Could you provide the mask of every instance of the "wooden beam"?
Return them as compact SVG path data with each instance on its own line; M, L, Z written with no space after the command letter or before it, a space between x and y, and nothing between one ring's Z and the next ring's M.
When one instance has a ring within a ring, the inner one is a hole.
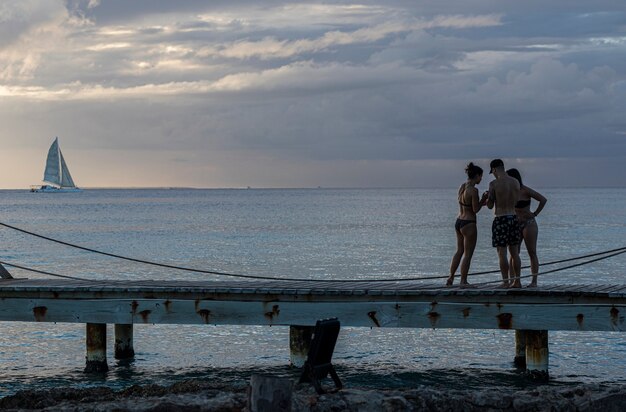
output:
M626 306L602 305L582 305L470 304L426 302L360 302L342 301L330 303L269 301L265 302L199 300L141 299L98 299L88 300L6 298L0 301L0 321L95 323L130 324L140 323L153 324L272 325L311 325L320 319L338 317L344 326L367 327L383 327L487 329L544 330L595 331L626 331L625 316Z
M310 281L306 282L276 281L171 281L165 280L123 281L103 280L96 282L61 279L7 279L0 282L0 298L16 298L93 299L133 299L142 298L161 299L239 301L324 302L328 303L344 301L357 302L419 302L494 304L581 304L626 306L626 285L547 285L531 289L496 289L484 287L473 289L445 288L440 285L415 282L386 283L382 282L366 282L357 284L345 282L331 283Z

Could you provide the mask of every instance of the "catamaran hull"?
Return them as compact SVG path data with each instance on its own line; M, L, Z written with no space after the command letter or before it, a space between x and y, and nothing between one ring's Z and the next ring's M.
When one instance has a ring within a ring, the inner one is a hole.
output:
M40 193L73 193L82 192L82 189L74 187L75 188L67 188L45 187L41 187L39 188L31 188L31 192Z

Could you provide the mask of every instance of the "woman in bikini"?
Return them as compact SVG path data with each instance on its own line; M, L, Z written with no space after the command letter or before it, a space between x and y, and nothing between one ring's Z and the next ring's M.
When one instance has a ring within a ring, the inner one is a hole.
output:
M520 190L518 200L515 206L516 214L518 218L523 240L529 255L532 276L532 280L528 287L537 287L537 275L539 271L539 263L536 250L538 234L538 227L535 219L545 206L547 200L544 196L532 189L523 185L521 175L517 169L508 169L507 174L517 179L520 185ZM539 202L534 212L531 212L531 200L534 199Z
M474 186L481 182L483 174L483 169L470 162L465 169L467 176L467 181L462 184L458 191L459 214L455 223L455 228L457 243L457 249L452 259L450 270L450 275L447 280L446 285L451 286L454 280L456 269L461 265L461 272L460 286L469 286L467 278L473 253L477 242L477 235L476 214L485 204L487 200L487 192L479 199L478 189Z

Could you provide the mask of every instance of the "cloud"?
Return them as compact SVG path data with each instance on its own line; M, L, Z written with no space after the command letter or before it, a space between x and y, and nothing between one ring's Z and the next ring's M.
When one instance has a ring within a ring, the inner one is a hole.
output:
M521 121L556 118L573 118L585 113L610 109L612 101L610 98L612 85L618 80L614 71L607 67L596 67L586 72L579 69L576 64L565 64L555 59L545 58L532 63L527 71L512 70L500 77L491 76L470 92L461 97L468 107L479 101L484 110L496 115L494 117L502 119L511 116L496 116L504 110L511 114L518 114Z
M36 31L47 31L52 24L67 15L67 12L60 1L44 0L40 1L36 0L26 0L18 2L0 2L0 47L4 48L16 41L22 37Z
M239 73L225 76L214 81L174 82L126 87L107 87L76 82L54 88L13 86L15 87L0 86L0 95L7 97L21 97L45 100L64 100L73 99L84 100L108 98L122 99L129 98L148 98L158 96L176 96L200 94L205 95L231 93L264 93L269 91L292 94L303 91L316 94L331 90L345 90L367 88L374 82L378 85L386 83L397 83L415 77L413 69L384 65L374 67L346 65L336 63L321 65L307 61L299 62L272 69L257 72ZM172 66L181 67L181 62L172 62ZM301 82L304 77L308 82Z
M0 80L7 82L17 82L32 79L40 65L43 56L51 50L58 48L59 44L64 44L69 33L76 28L88 24L83 20L71 16L60 0L25 0L18 2L2 2L0 13Z
M435 171L441 184L457 178L456 170L468 159L563 159L590 166L610 158L613 166L625 151L626 64L620 57L626 50L623 29L624 12L608 2L572 5L559 1L540 6L535 3L493 5L489 2L422 2L397 1L350 4L258 2L137 2L80 0L3 2L0 17L0 120L6 133L0 136L4 148L48 147L50 135L61 135L65 151L79 150L92 156L114 157L117 150L131 160L133 152L145 170L155 171L151 156L174 173L180 167L181 186L198 169L231 186L326 185L330 182L384 185L422 184L422 180L402 175ZM149 176L135 171L127 174Z
M373 43L383 39L393 34L422 30L430 28L470 28L491 26L500 24L500 16L494 15L484 16L438 16L429 21L417 20L402 22L395 21L378 24L374 26L362 28L350 32L338 31L330 31L325 33L320 37L312 39L280 40L273 37L266 37L258 41L250 41L246 40L201 50L199 56L205 56L218 55L223 57L241 59L256 57L263 59L282 58L326 50L332 47L344 46L362 43Z

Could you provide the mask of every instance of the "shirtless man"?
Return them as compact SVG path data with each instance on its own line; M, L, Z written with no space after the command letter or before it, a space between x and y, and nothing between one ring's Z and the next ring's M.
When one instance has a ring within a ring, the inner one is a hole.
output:
M497 248L500 269L503 280L502 287L512 287L517 288L521 287L520 277L521 273L521 263L518 246L521 241L521 234L515 210L515 205L519 196L520 186L519 182L505 172L504 164L501 159L493 159L490 164L490 173L494 174L496 179L490 182L487 205L490 210L495 206L495 217L492 226L492 245ZM509 278L509 266L507 254L507 248L514 266Z

